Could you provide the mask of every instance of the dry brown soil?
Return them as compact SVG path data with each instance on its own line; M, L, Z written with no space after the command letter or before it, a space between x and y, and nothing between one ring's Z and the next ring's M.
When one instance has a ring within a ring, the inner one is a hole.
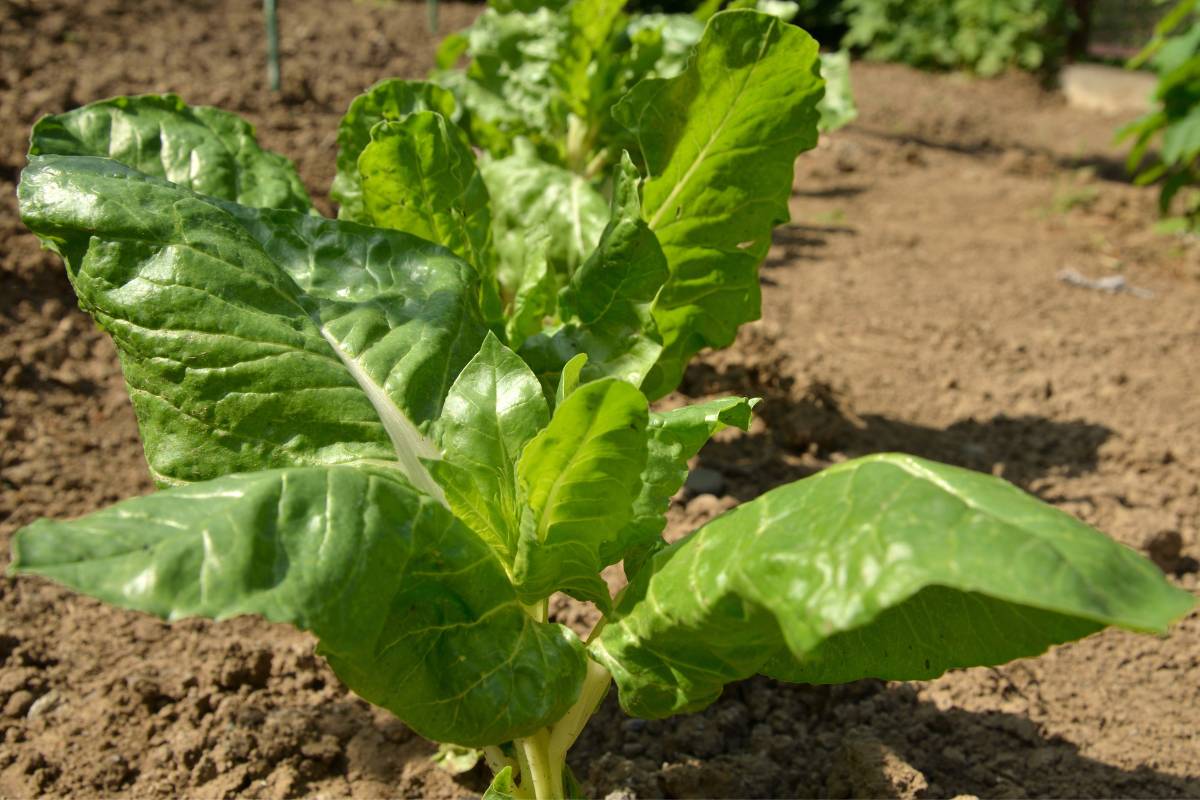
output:
M1200 551L1200 247L1152 233L1153 195L1126 185L1110 142L1115 120L1071 110L1023 76L985 82L862 64L853 71L862 119L799 160L792 225L779 230L763 278L765 323L748 327L733 350L705 357L687 373L685 396L748 391L766 398L751 433L722 435L698 460L721 485L676 498L670 531L675 537L740 501L844 458L880 450L904 450L1004 476L1154 557L1173 580L1195 592ZM19 225L13 193L30 124L39 116L112 94L166 90L243 113L257 124L263 143L294 158L313 195L323 198L333 173L335 123L353 95L382 76L420 76L432 59L422 6L308 0L283 3L284 93L275 98L262 90L261 23L253 0L0 0L0 531L0 553L14 529L41 516L72 517L151 489L112 346L77 309L61 267ZM574 752L572 767L596 796L1097 796L1200 797L1200 617L1193 615L1164 640L1113 632L1000 668L959 671L928 683L861 682L838 688L785 686L760 678L733 686L703 713L655 723L626 719L611 697ZM143 615L114 610L36 579L0 580L0 796L462 796L485 786L480 770L455 779L428 764L431 745L347 693L317 657L308 636L251 619L166 625ZM1057 280L1068 267L1090 277L1121 275L1153 296L1101 293ZM475 8L442 4L447 29L466 23ZM588 610L559 604L563 619L586 625Z

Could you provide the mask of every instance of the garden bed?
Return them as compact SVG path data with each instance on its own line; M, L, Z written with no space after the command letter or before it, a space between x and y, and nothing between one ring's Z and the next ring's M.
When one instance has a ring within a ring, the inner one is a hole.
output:
M779 230L763 274L765 322L746 328L734 349L698 360L682 387L695 398L734 392L764 396L760 418L748 434L725 432L699 456L708 483L673 503L671 531L681 532L762 491L850 456L897 449L1002 475L1151 556L1183 586L1196 591L1200 543L1200 247L1153 234L1154 193L1129 187L1109 141L1119 120L1073 110L1025 77L980 81L858 64L853 75L862 117L798 161L792 225ZM113 94L168 90L243 114L257 124L262 143L293 158L314 197L325 197L332 175L336 123L352 96L382 76L420 76L433 58L422 5L294 2L283 8L284 91L276 98L263 89L261 22L255 2L10 2L0 7L0 393L0 553L14 529L41 516L73 517L151 488L112 345L77 308L65 274L17 221L14 184L24 160L25 136L35 117ZM858 683L836 688L794 687L758 678L729 688L719 702L700 714L652 723L624 718L612 697L573 752L572 765L591 793L660 796L1200 796L1200 618L1193 614L1165 641L1112 631L1031 661L954 673L927 684ZM126 794L136 796L460 796L486 786L483 770L453 778L428 763L434 747L346 692L312 652L308 636L250 619L165 625L29 579L0 583L0 796ZM1064 269L1093 279L1119 275L1138 292L1102 293L1059 280ZM441 5L445 29L466 23L478 7ZM560 602L559 618L586 627L589 609Z

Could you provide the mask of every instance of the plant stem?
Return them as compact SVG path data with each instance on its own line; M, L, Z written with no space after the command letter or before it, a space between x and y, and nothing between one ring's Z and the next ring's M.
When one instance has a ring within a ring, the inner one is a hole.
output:
M533 783L533 797L537 800L560 800L564 795L561 777L561 766L557 771L553 768L549 750L550 732L543 728L532 736L517 741L519 752L523 751L524 761L528 766L528 773L522 775L522 784L527 778ZM553 777L556 772L560 776L556 784Z
M591 717L595 713L604 697L611 681L611 675L605 668L595 661L588 659L586 676L578 699L562 718L550 728L549 752L551 759L558 765L561 779L561 766L565 761L566 753L575 742Z

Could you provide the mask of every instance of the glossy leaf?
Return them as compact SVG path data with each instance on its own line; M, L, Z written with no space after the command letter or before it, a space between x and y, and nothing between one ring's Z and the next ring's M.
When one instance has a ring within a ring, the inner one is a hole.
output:
M231 472L374 459L397 460L416 487L440 495L418 459L438 457L419 429L440 415L442 400L461 367L476 353L484 333L474 301L474 270L441 249L410 236L286 211L251 209L207 198L103 158L35 156L23 174L18 196L23 222L63 256L81 304L113 338L119 352L151 469L161 484L206 480Z
M62 114L43 117L33 128L29 155L93 156L111 158L143 173L165 179L196 192L248 206L309 211L312 204L294 167L285 157L260 148L256 140L253 126L236 115L213 107L190 107L174 94L114 98L92 103Z
M455 110L454 96L444 88L428 82L387 79L376 84L352 102L339 124L338 133L337 173L330 191L332 199L339 204L339 218L363 222L362 192L358 171L358 159L371 140L371 130L382 121L398 121L410 114L420 111L434 111L449 119L453 118Z
M602 553L602 560L606 565L624 559L627 577L635 575L647 557L666 545L661 538L671 497L683 486L688 474L688 461L697 454L713 435L730 426L745 430L749 428L753 410L759 399L729 397L691 405L664 412L651 412L648 427L648 452L646 466L642 474L640 493L634 502L632 518L609 548Z
M12 570L48 577L111 603L171 619L200 615L220 619L251 613L312 631L319 638L319 649L342 680L361 697L390 710L426 737L467 746L485 745L525 735L562 714L579 692L586 667L580 642L562 626L537 623L523 611L499 561L485 545L439 504L417 493L391 470L336 467L287 469L234 475L129 500L72 522L39 521L16 534Z
M637 139L649 173L643 188L643 213L663 248L672 274L653 305L664 348L657 367L642 387L654 399L676 387L688 359L704 347L725 347L733 341L738 325L760 316L760 294L757 271L769 248L772 227L787 220L795 156L817 143L817 104L822 94L816 43L806 33L771 16L752 11L728 11L713 16L687 70L674 78L643 80L612 110L614 115Z
M575 273L559 298L560 316L566 323L527 341L521 352L537 374L556 375L572 357L584 352L589 356L583 375L587 381L610 376L638 385L660 355L661 344L650 306L668 274L666 262L657 240L642 218L638 189L639 174L626 153L614 177L613 197L609 221L596 248Z
M362 222L405 232L444 246L476 268L488 280L494 272L494 256L491 246L490 214L488 192L476 167L474 156L461 131L436 112L415 112L396 122L381 122L372 131L372 139L362 152L358 164L363 206Z
M724 684L760 672L790 681L829 683L872 677L901 680L932 678L951 668L1000 663L1041 653L1049 646L1089 634L1108 624L1157 633L1193 608L1196 598L1167 584L1156 566L1118 543L997 478L907 456L886 454L845 462L802 481L780 487L724 515L654 557L620 598L615 615L592 650L613 673L626 711L651 718L701 708L715 700Z
M480 168L491 197L495 247L500 259L499 277L502 285L510 295L520 282L526 263L526 242L532 236L548 236L546 256L555 273L564 276L572 275L594 250L609 220L609 207L603 197L582 177L543 161L528 147L519 147L516 153L503 159L482 162Z
M527 445L518 465L518 477L526 510L521 529L515 571L518 590L525 602L539 601L557 590L608 607L608 587L600 577L600 550L627 522L640 487L640 475L646 464L646 430L648 415L645 397L632 385L612 378L581 385L556 408L548 426Z
M516 465L526 445L549 422L549 411L540 384L522 360L489 333L479 353L462 370L447 396L442 415L433 428L445 461L430 464L433 475L442 484L452 510L496 550L507 565L515 556L520 517L516 473Z
M512 346L519 349L527 338L538 333L545 327L546 321L557 314L558 276L554 273L547 256L549 241L538 228L527 233L524 243L523 255L518 258L524 265L509 308L505 325L507 337ZM510 239L510 253L515 257L516 239Z

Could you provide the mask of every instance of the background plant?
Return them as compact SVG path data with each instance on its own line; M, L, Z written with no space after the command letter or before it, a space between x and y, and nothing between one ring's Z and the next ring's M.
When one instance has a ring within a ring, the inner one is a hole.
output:
M1141 53L1130 62L1131 68L1147 65L1156 72L1158 79L1153 98L1156 108L1119 131L1118 140L1131 139L1132 143L1127 162L1128 169L1136 174L1135 182L1142 185L1160 183L1160 209L1163 214L1170 214L1173 206L1179 209L1178 226L1195 230L1200 224L1200 198L1194 190L1200 179L1196 160L1200 153L1200 16L1196 0L1181 0L1157 26L1154 36ZM1157 151L1152 153L1151 148L1157 145Z
M770 212L790 189L794 154L816 136L816 44L767 15L737 10L713 16L688 68L674 78L640 83L621 101L634 121L649 97L675 127L632 128L653 178L624 157L614 172L604 228L560 295L571 313L535 335L588 343L554 371L536 371L540 352L508 339L518 306L492 307L500 294L489 254L493 196L445 105L450 95L430 84L392 82L354 101L343 127L343 148L357 147L355 189L366 223L318 217L287 160L258 148L249 125L232 115L163 96L113 99L38 122L19 190L22 219L63 259L82 306L114 337L151 468L163 490L69 522L39 521L16 534L13 570L44 575L117 604L167 617L255 614L313 631L321 652L346 685L435 740L483 750L497 774L493 796L558 797L572 790L564 755L613 681L628 713L654 718L702 708L729 682L758 673L817 684L865 677L924 678L953 667L1004 662L1113 625L1158 632L1195 604L1141 557L998 479L897 454L854 460L762 495L669 547L661 539L669 497L683 484L688 460L722 427L747 427L754 400L731 397L660 413L624 374L588 373L590 362L649 364L618 332L640 326L673 275L666 243L686 252L692 240L661 235L653 216L686 198L715 218L701 232L734 244L704 257L711 269L736 271L739 225L768 230L775 216L742 220L731 190ZM605 617L586 642L547 618L547 598L557 590L596 604ZM622 561L631 585L612 599L599 570Z
M1065 0L885 0L846 0L845 5L849 28L842 45L861 50L867 58L885 61L896 61L927 69L967 69L984 76L994 75L1011 66L1034 71L1053 71L1064 54L1074 18Z

